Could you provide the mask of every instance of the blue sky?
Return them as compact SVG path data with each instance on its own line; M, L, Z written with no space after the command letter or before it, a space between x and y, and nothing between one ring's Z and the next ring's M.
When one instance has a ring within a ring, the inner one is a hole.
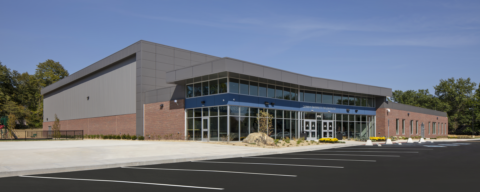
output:
M145 40L222 57L226 56L311 76L392 88L393 90L428 89L433 93L433 86L439 83L440 79L470 77L475 82L480 83L480 1L423 0L401 1L382 0L378 1L305 1L258 0L248 1L219 0L125 1L116 0L46 1L17 1L0 1L0 61L12 69L22 72L34 73L37 64L48 59L59 61L71 74L139 40Z

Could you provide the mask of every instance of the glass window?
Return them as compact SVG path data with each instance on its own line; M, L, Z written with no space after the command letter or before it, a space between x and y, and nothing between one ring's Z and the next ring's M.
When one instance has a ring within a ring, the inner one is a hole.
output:
M187 117L194 117L193 110L194 109L188 109L187 112Z
M240 80L240 94L247 94L248 96L249 92L249 82L244 80Z
M334 99L334 104L338 104L341 105L342 103L342 97L339 95L334 95L333 101Z
M316 103L321 103L322 101L322 94L319 92L317 92L316 95Z
M411 120L410 125L410 134L413 134L413 120Z
M260 82L259 87L259 93L258 95L262 97L267 97L267 85L265 84L261 84Z
M209 116L209 108L202 108L202 113L203 117Z
M276 119L276 130L275 139L283 139L283 119Z
M362 115L361 118L362 121L366 121L366 116L364 115Z
M220 119L219 128L219 133L220 141L227 141L228 139L228 116L226 116L218 118Z
M367 104L367 99L364 97L360 98L362 99L362 105L360 106L366 106L367 105L366 102Z
M224 79L220 79L219 82L219 86L218 90L219 88L219 93L227 93L227 80L225 77Z
M399 132L399 119L396 119L396 133L398 136Z
M342 115L340 114L336 114L336 119L334 120L341 121L342 119Z
M188 119L187 120L187 136L186 136L187 138L185 139L189 140L193 140L194 131L193 126L194 128L194 119L192 118Z
M355 106L361 106L361 101L360 97L355 97Z
M239 141L240 137L239 136L239 127L240 117L234 116L230 116L230 133L229 138L230 136L230 141Z
M373 107L373 98L368 98L367 105L367 107Z
M355 105L355 98L350 96L349 99L349 105Z
M331 113L323 113L323 120L333 120L333 114Z
M255 118L251 117L250 120L250 133L253 133L258 132L258 126L259 126L257 118Z
M295 89L291 89L291 100L297 101L298 99L297 98L298 92L297 91L299 90Z
M297 112L296 111L292 111L291 114L291 118L293 119L297 119Z
M283 99L288 100L290 100L291 94L290 96L291 92L290 94L290 89L288 88L284 88Z
M349 115L349 121L355 121L355 115Z
M240 116L249 116L249 112L248 114L249 108L247 107L240 107Z
M209 82L202 82L202 91L203 95L209 95L209 84L208 86Z
M305 102L315 102L315 98L316 96L315 92L309 91L305 91Z
M275 93L275 98L279 99L283 99L283 87L276 86Z
M273 85L268 85L268 88L267 97L271 98L275 98L275 86Z
M214 80L209 82L210 94L217 94L218 92L218 80Z
M240 117L240 133L241 131L240 140L246 139L245 138L247 137L249 133L249 118L247 117Z
M258 116L258 108L250 108L250 116L254 117Z
M202 88L201 83L196 83L194 86L194 95L195 97L202 96Z
M209 132L210 136L210 141L219 141L218 132L218 117L210 117L209 123L210 123L209 128L210 134Z
M283 118L283 110L276 110L276 118Z
M284 111L284 118L290 118L290 111Z
M210 116L218 116L218 107L210 107Z
M418 133L418 121L416 121L415 132L417 135Z
M228 110L227 106L221 106L220 105L219 110L220 115L228 115Z
M333 104L333 98L332 94L328 94L324 93L322 96L322 103L325 104Z
M291 138L291 120L284 120L284 137L286 138L288 138L286 137Z
M361 121L361 115L355 115L355 121Z
M258 94L258 83L254 82L250 82L250 95L252 95L257 96Z
M273 109L268 109L268 111L269 115L271 115L274 119L275 117L275 110Z
M201 137L202 122L202 118L194 118L194 140L201 140L202 136Z
M402 134L405 134L405 120L402 120Z
M230 115L233 116L238 116L239 114L239 108L241 107L235 106L230 106Z
M194 117L202 117L202 112L201 108L198 108L194 109Z
M314 112L305 112L305 119L316 119L316 113Z
M299 97L301 97L299 99L301 100L299 101L304 101L304 91L302 90L301 89L300 93Z
M344 114L342 118L343 118L343 121L348 121L348 117L349 115Z
M342 96L343 105L349 105L349 97L347 96Z
M231 78L230 77L229 88L230 93L239 93L239 81L240 80Z
M322 115L324 114L320 113L317 113L316 116L317 121L318 120L322 120ZM320 126L319 125L319 127L320 127Z
M193 97L193 84L189 84L191 85L187 85L186 88L187 98Z

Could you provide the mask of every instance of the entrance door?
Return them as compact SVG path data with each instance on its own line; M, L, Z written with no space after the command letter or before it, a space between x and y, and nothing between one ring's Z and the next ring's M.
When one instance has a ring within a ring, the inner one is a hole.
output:
M316 121L314 120L305 120L305 131L307 135L307 140L316 140Z
M202 131L201 133L202 137L202 141L208 141L209 139L209 124L208 120L209 121L208 117L202 119Z
M333 138L335 137L334 132L335 134L334 130L335 130L334 126L334 122L332 121L324 121L326 120L322 121L322 138Z

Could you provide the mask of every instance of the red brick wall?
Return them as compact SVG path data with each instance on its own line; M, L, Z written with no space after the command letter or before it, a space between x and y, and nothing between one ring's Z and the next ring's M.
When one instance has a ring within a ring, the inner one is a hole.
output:
M390 109L390 113L387 114L387 108L378 108L376 111L376 124L377 136L387 136L388 124L388 120L390 120L389 132L390 136L401 136L408 137L410 134L410 121L413 120L413 132L412 136L421 136L421 124L424 123L425 137L427 138L431 138L448 135L448 117L437 116L400 110ZM396 119L399 119L399 132L400 133L396 134ZM433 134L433 122L437 122L436 129L437 129L436 134ZM405 134L402 133L402 120L405 120ZM441 123L445 124L445 129L441 130L439 126ZM418 121L418 133L415 131L416 121ZM430 123L430 133L429 130L429 121ZM407 114L410 113L410 115Z
M185 139L185 117L184 104L185 100L178 100L178 105L171 101L161 102L155 103L145 104L144 111L144 115L145 120L144 124L145 138L148 139L158 139L160 136L162 140L167 136L172 135L173 139ZM159 108L161 104L164 104L163 108Z
M126 134L135 135L136 129L136 119L135 121L136 114L128 114L126 115L121 115L101 117L70 120L60 121L61 130L84 130L84 134L87 135L104 134L102 135L111 134L116 134L114 135L122 134ZM48 130L48 126L53 126L54 122L43 122L43 130Z

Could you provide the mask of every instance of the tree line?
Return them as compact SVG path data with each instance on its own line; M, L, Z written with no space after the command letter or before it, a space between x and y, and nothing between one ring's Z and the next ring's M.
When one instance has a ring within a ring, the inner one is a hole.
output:
M27 72L21 73L15 70L12 70L0 62L0 116L10 116L14 117L20 121L18 128L31 127L38 128L43 126L43 97L40 92L42 88L52 84L70 75L69 74L60 63L49 59L44 62L38 64L34 75ZM27 125L26 126L22 125L24 121Z
M391 100L395 102L429 109L446 112L448 116L448 127L450 133L465 134L477 133L480 126L480 122L475 120L475 124L472 127L472 120L480 118L480 86L477 87L477 83L472 82L470 78L465 79L461 78L457 79L453 78L445 79L441 79L438 85L434 86L435 92L434 94L430 93L428 89L410 90L405 91L395 90L392 94Z

